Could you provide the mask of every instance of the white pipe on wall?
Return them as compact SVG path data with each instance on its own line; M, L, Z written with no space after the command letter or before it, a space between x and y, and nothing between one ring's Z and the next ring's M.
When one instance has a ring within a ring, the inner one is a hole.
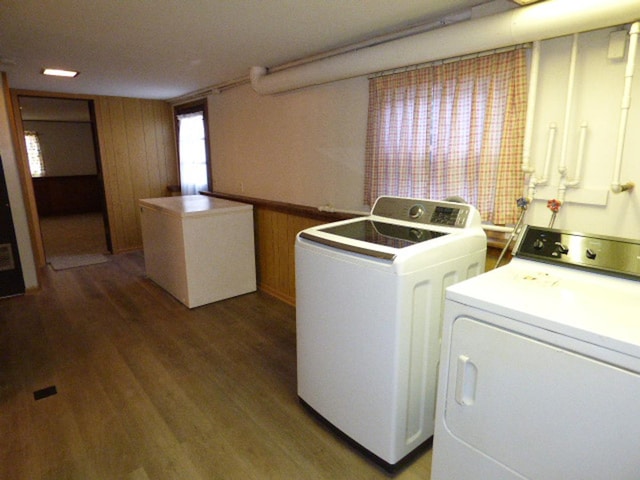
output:
M555 142L555 138L557 131L557 126L555 122L551 122L549 126L549 131L547 144L547 148L545 154L545 159L543 171L543 177L538 180L538 184L544 185L549 181L550 173L551 160L553 153L553 149Z
M582 122L580 129L580 134L578 152L575 174L573 178L569 179L565 168L565 174L562 175L560 179L557 198L562 205L565 201L565 199L567 188L576 187L578 186L580 182L584 153L584 148L587 130L587 122Z
M582 170L584 155L584 150L585 144L588 125L586 121L581 124L577 158L576 167L573 177L566 181L566 187L575 187L579 184L581 180Z
M621 116L619 128L615 159L613 179L610 187L613 193L619 193L627 190L631 190L634 186L633 182L628 182L624 185L620 185L621 167L624 150L624 146L626 135L627 120L631 102L631 89L635 65L635 61L638 39L638 35L640 32L640 22L636 22L631 25L629 36L629 45L628 58L625 73L625 81L621 109Z
M499 48L627 23L637 19L640 12L640 0L619 0L606 2L601 0L547 0L547 1L489 16L462 22L438 29L338 55L269 74L266 69L251 69L251 84L258 94L272 94L364 75L385 70Z
M534 199L536 186L541 185L545 185L549 180L551 160L557 127L556 123L550 122L547 142L547 146L543 168L543 177L538 177L534 174L532 174L529 181L527 196L530 202Z
M566 165L567 157L569 135L572 111L573 107L573 95L575 84L575 73L577 61L578 47L579 34L575 33L573 36L570 64L568 79L566 103L565 109L564 126L560 159L558 166L558 171L561 176L565 176L567 169Z

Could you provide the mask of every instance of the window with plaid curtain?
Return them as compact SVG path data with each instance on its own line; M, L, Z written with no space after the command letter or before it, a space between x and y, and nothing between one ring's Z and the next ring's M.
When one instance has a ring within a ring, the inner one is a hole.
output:
M365 168L365 202L371 206L379 195L388 195L435 199L459 196L478 208L484 221L502 225L515 223L518 215L516 201L522 194L522 174L520 168L526 112L526 91L527 87L526 56L523 48L373 78L369 82L369 105Z

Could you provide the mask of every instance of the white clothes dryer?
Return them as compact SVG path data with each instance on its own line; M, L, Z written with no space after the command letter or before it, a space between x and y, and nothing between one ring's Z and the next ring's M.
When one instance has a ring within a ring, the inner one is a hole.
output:
M638 479L640 469L638 433L640 425L640 241L527 226L518 242L514 259L508 265L447 288L433 451L432 480L565 480Z
M388 470L392 470L433 435L437 368L444 290L450 285L483 272L486 254L486 239L477 210L468 204L395 197L379 197L370 215L310 228L299 233L295 246L296 270L297 349L298 395L303 402Z

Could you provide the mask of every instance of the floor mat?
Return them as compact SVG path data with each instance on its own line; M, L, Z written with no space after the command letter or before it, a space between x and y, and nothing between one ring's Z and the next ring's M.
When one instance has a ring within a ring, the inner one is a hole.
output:
M107 256L100 254L82 254L78 255L71 255L51 257L48 262L54 270L61 270L108 262L107 261Z

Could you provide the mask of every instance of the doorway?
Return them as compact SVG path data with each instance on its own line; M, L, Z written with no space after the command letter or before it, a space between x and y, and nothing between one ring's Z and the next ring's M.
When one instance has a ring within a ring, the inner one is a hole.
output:
M93 101L89 99L46 97L26 95L18 95L18 102L21 122L23 127L45 262L50 262L53 257L108 253L112 251L109 233L103 182L95 123Z

